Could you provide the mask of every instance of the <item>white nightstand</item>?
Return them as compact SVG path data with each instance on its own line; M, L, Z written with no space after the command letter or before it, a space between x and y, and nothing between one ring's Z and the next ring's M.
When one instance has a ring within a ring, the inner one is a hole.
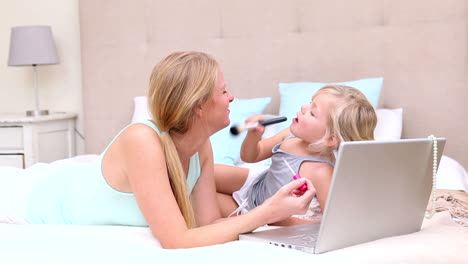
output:
M26 168L37 162L49 162L70 157L76 155L75 142L75 121L78 115L74 113L57 112L45 116L29 117L24 114L0 114L0 166L12 166L20 168Z

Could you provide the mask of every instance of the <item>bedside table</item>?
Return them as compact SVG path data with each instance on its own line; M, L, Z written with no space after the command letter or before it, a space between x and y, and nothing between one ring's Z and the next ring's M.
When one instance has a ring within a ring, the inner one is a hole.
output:
M44 116L30 117L23 114L0 114L0 166L12 166L20 168L26 168L37 162L51 162L57 160L71 157L76 155L75 142L75 121L78 115L74 113L57 112Z

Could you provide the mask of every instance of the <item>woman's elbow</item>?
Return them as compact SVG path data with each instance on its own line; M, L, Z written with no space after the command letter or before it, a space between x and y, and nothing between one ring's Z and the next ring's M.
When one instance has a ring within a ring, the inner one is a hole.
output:
M158 238L153 232L153 237L159 242L160 246L164 249L172 249L191 248L198 246L196 245L195 245L189 241L180 236L176 236L169 238Z
M179 246L178 246L172 243L167 243L169 244L164 243L160 243L161 247L164 249L177 249L184 248Z
M181 248L181 247L177 241L177 239L168 239L160 238L153 232L152 231L152 235L155 240L159 242L160 246L165 249L174 249Z
M171 240L163 241L159 240L159 243L163 249L176 249L185 248L189 248L189 246L183 245L186 243L182 243L176 239L169 239Z

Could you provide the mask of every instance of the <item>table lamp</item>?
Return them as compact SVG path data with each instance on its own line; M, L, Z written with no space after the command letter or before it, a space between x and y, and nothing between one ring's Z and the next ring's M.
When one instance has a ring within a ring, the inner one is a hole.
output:
M10 48L9 55L8 66L33 66L34 72L34 84L36 105L35 110L30 110L26 112L27 116L33 116L48 115L48 110L40 110L39 103L37 72L36 65L42 65L59 64L59 59L57 53L55 44L50 26L20 26L11 28Z

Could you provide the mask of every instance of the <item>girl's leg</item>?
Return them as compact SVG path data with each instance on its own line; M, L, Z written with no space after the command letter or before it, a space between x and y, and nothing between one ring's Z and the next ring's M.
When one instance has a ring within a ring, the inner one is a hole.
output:
M217 193L217 198L221 213L222 217L226 217L230 215L233 211L237 209L238 205L232 196L232 193L239 190L244 184L247 178L249 173L249 169L245 168L219 164L215 164L214 167L215 180Z
M214 164L214 171L216 187L217 192L231 196L233 192L238 191L244 184L246 180L249 173L249 169L240 167L218 164Z
M221 193L217 193L217 199L222 217L228 217L231 213L237 209L238 205L235 201L231 195Z

